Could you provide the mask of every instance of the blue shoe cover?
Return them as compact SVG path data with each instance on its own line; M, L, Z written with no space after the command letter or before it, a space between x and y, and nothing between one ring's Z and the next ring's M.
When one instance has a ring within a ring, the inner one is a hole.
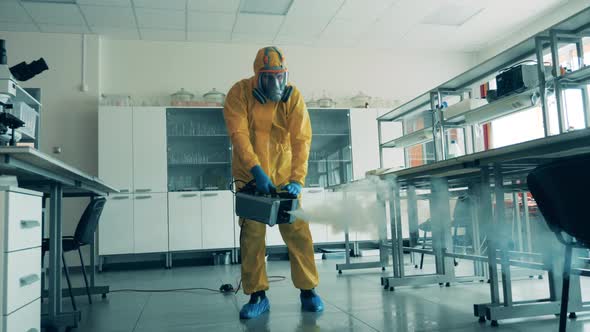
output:
M300 297L302 305L302 310L308 312L321 312L324 310L324 306L323 302L320 297L314 291L312 296L304 296L304 293L300 294Z
M263 298L259 298L257 303L249 303L251 302L245 304L240 311L240 319L251 319L259 316L270 309L270 303L267 296Z

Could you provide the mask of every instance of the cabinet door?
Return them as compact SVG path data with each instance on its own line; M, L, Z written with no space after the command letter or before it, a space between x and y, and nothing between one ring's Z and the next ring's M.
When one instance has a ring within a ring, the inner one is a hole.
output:
M98 157L99 165L98 174L101 179L119 189L123 192L133 192L133 152L132 148L133 140L132 107L100 107L98 115Z
M169 245L171 251L178 251L202 249L202 220L201 215L202 211L201 198L199 192L169 192L168 197Z
M229 248L234 248L234 211L233 194L229 191L209 191L201 193L202 211L203 249Z
M141 253L164 252L168 251L168 221L167 194L163 193L150 193L148 194L138 194L134 195L134 229L135 253Z
M350 109L351 138L353 167L353 174L354 180L358 180L364 178L367 171L373 170L379 168L379 149L377 115L376 109Z
M165 109L156 107L133 107L133 166L134 191L138 193L153 192L167 192L167 164L166 141L166 132Z
M301 205L303 209L318 209L326 204L325 197L325 192L323 188L303 188L302 194ZM309 223L313 241L315 243L320 243L327 242L327 226L323 224L314 223L312 219Z
M100 218L98 231L99 235L99 255L129 254L134 252L133 195L115 195L108 197Z

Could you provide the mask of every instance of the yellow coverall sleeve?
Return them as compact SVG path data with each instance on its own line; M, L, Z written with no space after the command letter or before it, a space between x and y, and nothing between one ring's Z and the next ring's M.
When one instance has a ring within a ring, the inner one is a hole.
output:
M243 165L249 170L253 167L261 163L255 153L250 139L247 109L247 100L243 95L243 90L241 83L237 83L230 90L226 98L223 112L226 125L233 147L240 159Z
M292 96L294 103L290 114L289 127L292 152L292 167L290 181L294 181L297 182L303 186L305 183L305 178L307 174L309 153L311 145L312 133L310 117L303 98L301 94L297 91Z

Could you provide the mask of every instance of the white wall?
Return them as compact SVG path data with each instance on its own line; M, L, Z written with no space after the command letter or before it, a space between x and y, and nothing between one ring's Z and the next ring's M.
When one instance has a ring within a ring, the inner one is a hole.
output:
M326 49L299 47L282 47L289 65L291 81L301 89L306 100L320 97L324 90L332 97L350 97L361 91L370 96L393 100L407 100L462 72L475 64L474 54L451 52L430 52L406 50L398 51L379 51L359 49ZM260 45L232 45L168 42L124 41L104 39L101 43L101 92L130 95L141 101L147 97L161 96L165 97L181 88L202 94L214 87L225 93L237 80L253 75L252 63Z
M538 20L531 24L517 28L508 36L504 38L500 38L481 50L477 54L477 62L480 63L523 41L532 36L560 22L590 6L590 2L587 0L569 0L557 9L549 11Z
M50 69L27 82L23 82L21 86L40 88L42 104L40 146L40 150L94 175L97 174L97 115L98 81L98 38L94 36L87 36L86 78L89 90L85 92L80 92L82 60L82 39L80 35L0 32L0 39L6 39L9 66L24 61L29 62L43 56ZM64 199L63 224L64 235L72 235L79 218L88 199ZM52 149L55 145L62 148L62 154L53 154ZM78 264L76 259L71 261Z
M97 120L98 96L102 93L130 94L134 96L166 96L182 87L203 93L214 87L226 92L236 80L251 75L253 58L259 46L133 41L102 40L96 36L87 36L86 81L90 90L80 92L82 69L82 39L81 35L0 32L0 39L6 39L9 65L44 57L50 69L22 85L42 89L41 151L60 159L93 175L97 175ZM307 94L315 93L317 98L324 89L333 96L352 96L360 90L369 95L402 100L409 99L467 69L474 64L474 55L464 53L439 53L435 55L418 51L404 52L284 47L292 73L291 79ZM65 235L72 234L85 205L87 199L65 199L63 220ZM62 148L62 154L53 154L52 149L57 146ZM73 266L79 264L76 257L67 257Z

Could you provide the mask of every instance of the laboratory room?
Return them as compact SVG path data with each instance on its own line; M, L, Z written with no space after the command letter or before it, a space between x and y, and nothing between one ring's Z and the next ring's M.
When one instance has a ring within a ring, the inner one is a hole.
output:
M432 331L582 332L590 330L590 0L0 0L0 332L387 331L413 332Z

